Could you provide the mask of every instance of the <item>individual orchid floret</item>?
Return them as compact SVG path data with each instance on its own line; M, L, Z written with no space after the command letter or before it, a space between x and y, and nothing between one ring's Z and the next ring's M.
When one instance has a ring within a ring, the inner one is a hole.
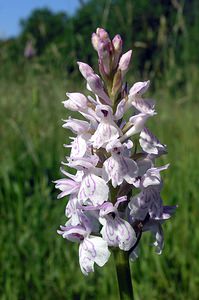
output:
M92 148L89 142L91 135L90 133L81 133L83 134L79 134L76 138L74 138L70 145L63 145L67 148L71 148L70 157L72 158L76 157L77 158L81 158L85 156L90 156L92 152Z
M95 206L99 205L103 203L108 200L109 189L104 179L96 175L92 172L90 170L83 178L80 189L79 188L78 198L81 202L86 203L87 200L91 200L89 201Z
M161 179L160 172L167 169L169 166L169 164L159 167L153 167L147 170L145 174L142 177L140 181L140 186L145 188L152 185L157 185L161 184L162 180Z
M79 249L79 259L81 270L84 275L88 275L89 272L94 272L94 263L101 267L105 265L109 258L111 253L108 249L108 245L106 241L103 238L94 236L90 236L88 239L88 237L83 240L85 241L81 243Z
M85 79L86 79L89 89L90 90L104 101L105 103L110 104L111 104L111 101L107 94L105 93L102 81L98 75L94 73L93 69L88 65L84 63L80 62L78 62L79 68L80 71Z
M90 124L86 121L81 120L77 119L76 119L69 117L69 119L63 121L65 122L62 127L68 129L69 129L76 134L79 134L83 133L88 132L90 128Z
M164 245L164 237L163 230L161 224L161 222L156 220L149 220L144 226L143 231L151 231L153 235L155 241L153 243L156 249L156 253L160 255L162 252Z
M159 155L164 154L167 152L166 147L166 145L161 144L159 140L150 132L150 130L145 127L141 132L140 135L139 141L140 145L145 152L149 154Z
M116 124L113 119L113 112L111 107L106 105L98 105L96 108L96 113L99 118L100 118L100 122L94 134L91 138L92 144L93 142L93 147L98 149L102 146L104 149L108 142L109 142L116 139L122 134L120 129Z
M100 210L100 216L99 220L100 222L103 226L101 232L103 239L106 240L109 246L118 247L122 250L127 251L131 249L137 240L135 232L131 225L126 221L120 217L116 208L112 203L108 202L106 202L102 207Z
M79 93L66 93L66 94L69 99L64 101L63 100L64 107L70 110L75 111L77 111L88 108L87 107L88 101L86 97L83 94Z
M66 206L65 213L66 217L69 218L70 225L75 226L81 224L81 216L82 212L80 208L79 207L80 205L78 200L77 195L73 194L71 194L69 198L69 200Z
M84 117L90 121L91 121L91 126L95 128L97 123L97 118L94 109L96 104L91 103L91 101L90 101L92 98L88 96L88 98L83 95L84 94L78 93L66 93L66 95L70 98L67 100L63 101L64 107L69 110L81 113Z
M131 106L132 108L132 102L136 100L136 99L140 99L143 94L147 91L150 85L150 80L142 82L137 82L131 87L129 91L128 98L125 105L125 111L127 111Z
M133 183L138 172L138 168L136 162L128 157L126 157L123 155L125 147L121 144L119 140L114 140L107 145L106 150L109 152L111 152L111 156L104 162L104 175L103 173L104 179L108 182L110 179L114 188L117 186L121 185L123 181L124 180L130 184L132 184Z
M76 175L73 175L61 169L61 172L70 179L64 178L65 179L60 179L55 181L55 188L56 188L62 191L61 192L58 196L57 198L59 199L71 194L77 194L79 190L80 186L80 183L83 175L81 172L77 172Z
M132 103L133 107L140 112L146 114L150 116L152 116L156 115L155 108L155 104L153 100L151 99L144 100L141 98L137 98L139 99L135 99Z
M141 82L137 82L130 88L129 93L129 97L140 98L148 89L150 85L150 81L149 80L147 81Z
M149 214L151 218L155 219L159 219L162 218L163 213L163 209L162 200L160 194L160 192L162 188L162 180L160 176L160 171L164 170L168 168L168 165L165 166L156 168L155 167L148 169L144 175L140 178L139 188L141 188L141 192L135 196L131 197L130 201L128 205L130 210L130 214L134 221L135 220L144 220L147 214ZM135 185L138 187L138 184Z
M140 113L130 118L129 121L130 128L121 136L120 141L122 142L131 137L131 136L141 132L144 128L147 120L151 115L146 113Z
M79 189L78 196L78 200L82 203L84 204L88 202L92 202L90 203L95 206L102 204L106 201L108 200L109 190L109 188L106 183L104 179L97 175L99 170L95 167L98 161L98 157L95 155L91 156L93 157L73 159L68 159L69 163L68 162L68 166L75 168L78 170L83 170L84 172Z
M137 164L139 169L138 173L138 177L136 179L133 184L136 188L142 189L152 185L161 185L162 181L160 174L160 173L162 170L166 170L169 166L169 164L159 167L154 167L152 160L148 157L145 158L140 160L137 160Z
M91 91L97 95L100 99L101 101L107 104L111 104L111 101L107 94L105 93L103 85L101 80L99 76L95 74L91 74L93 75L88 76L87 81L89 87Z
M143 228L143 232L148 231L150 231L152 234L155 240L153 244L154 245L156 249L156 253L160 255L162 252L164 245L164 236L162 227L162 223L166 221L165 220L169 219L175 212L177 207L175 206L164 206L163 208L163 212L162 216L159 220L155 219L150 219L145 223Z
M130 210L130 214L133 220L143 220L146 218L147 214L149 214L151 218L155 218L159 219L162 215L163 211L162 204L162 200L160 196L160 187L155 186L153 186L142 190L140 193L130 198L130 201L128 205Z
M107 262L110 256L110 253L108 249L108 245L107 242L100 237L96 237L89 234L92 232L88 229L87 229L82 225L79 225L75 226L61 226L61 230L58 230L58 233L68 240L75 241L80 243L79 250L79 261L81 270L84 275L88 275L88 273L93 272L94 272L94 263L101 267Z
M71 118L67 119L69 120L65 120L66 123L63 126L63 128L69 129L76 134L77 134L77 137L70 137L72 140L71 144L69 145L64 144L64 147L69 148L71 148L70 157L73 158L73 157L80 158L85 156L89 156L92 154L91 151L91 145L89 142L90 137L91 139L90 127L91 129L91 124L85 121L80 120Z
M146 175L147 170L153 168L151 167L155 167L154 166L153 162L148 155L143 155L143 157L137 159L136 161L138 168L138 180L140 184L140 181L144 175L145 173ZM140 185L138 185L135 187L140 187ZM135 186L135 183L134 184Z

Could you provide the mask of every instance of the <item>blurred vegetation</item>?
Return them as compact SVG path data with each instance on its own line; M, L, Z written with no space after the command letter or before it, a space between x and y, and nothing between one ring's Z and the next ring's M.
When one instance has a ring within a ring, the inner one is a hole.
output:
M179 204L176 216L164 226L165 234L165 249L161 257L154 254L153 248L147 245L152 241L147 233L142 240L140 257L132 266L136 300L150 299L155 300L198 300L199 270L198 266L199 260L198 248L199 242L198 209L199 205L198 190L199 164L198 148L199 112L198 99L199 89L198 52L197 47L199 43L199 1L195 0L184 1L170 0L160 1L134 0L92 0L83 2L74 16L69 16L64 13L54 13L47 9L37 9L25 20L21 21L21 34L16 38L0 41L0 120L1 148L0 181L0 229L1 233L0 244L0 300L81 299L108 299L113 300L118 299L114 266L112 258L103 269L96 267L96 272L87 278L82 275L78 265L78 254L77 245L66 242L56 235L56 231L59 225L65 223L64 208L68 199L57 202L56 195L52 181L60 177L59 166L65 154L62 145L68 141L67 132L61 128L63 118L67 118L67 113L60 102L65 99L65 91L84 91L85 83L77 71L76 61L80 60L96 66L96 52L91 48L90 37L97 27L103 26L109 31L112 37L119 32L124 40L125 50L133 49L132 67L128 79L130 86L136 81L151 79L152 83L149 95L157 99L158 117L149 122L149 127L162 142L168 145L169 153L160 163L172 163L169 171L164 174L165 184L163 191L163 198L168 205ZM28 58L24 56L25 47L30 40L37 54Z

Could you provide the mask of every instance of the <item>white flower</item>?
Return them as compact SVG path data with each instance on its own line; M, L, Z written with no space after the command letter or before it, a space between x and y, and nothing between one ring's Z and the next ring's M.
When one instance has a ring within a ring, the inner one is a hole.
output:
M137 240L135 232L131 225L126 221L120 217L117 211L116 207L113 207L112 203L108 202L101 208L100 212L100 216L99 220L100 222L103 226L101 232L103 239L107 241L109 246L118 247L122 250L127 251L131 249Z
M99 205L103 203L108 200L109 189L104 179L101 178L90 171L83 177L79 191L78 196L79 201L86 203L86 200L90 200L93 205Z
M129 158L124 156L123 154L124 150L124 146L117 140L116 140L112 142L111 142L107 145L107 149L111 152L112 155L104 162L104 170L103 175L104 179L108 182L110 179L112 182L112 186L115 187L122 184L123 180L124 180L130 184L132 184L138 172L138 168L136 162Z
M89 272L94 272L94 263L101 267L107 262L110 256L110 252L108 249L108 245L106 241L99 237L92 236L85 238L79 247L79 261L81 270L84 275L88 275Z
M83 225L71 226L61 226L61 230L58 230L58 233L64 237L62 238L65 238L72 241L76 241L80 243L79 250L79 260L81 271L82 271L84 275L88 275L89 272L93 272L94 270L94 263L95 263L101 267L107 262L110 256L110 252L108 249L108 245L106 241L99 237L97 237L90 235L91 229L92 228L89 228L88 224L81 224Z
M106 105L98 105L96 108L96 112L99 118L100 118L100 122L94 134L91 138L91 142L93 143L93 147L98 149L101 147L105 148L108 142L109 142L116 139L121 135L121 131L114 121L113 120L113 113L111 107L110 107Z
M161 144L159 140L145 127L141 132L139 141L142 148L146 153L158 155L159 154L166 153L166 145Z

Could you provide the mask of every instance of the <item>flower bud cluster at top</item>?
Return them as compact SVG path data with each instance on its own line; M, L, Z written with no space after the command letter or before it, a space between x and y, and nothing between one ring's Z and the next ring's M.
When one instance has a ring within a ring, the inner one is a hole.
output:
M88 90L90 95L86 96L80 92L66 93L68 99L63 102L65 108L81 114L85 120L70 117L64 121L63 127L72 131L76 135L71 138L71 144L64 147L70 148L70 155L62 164L75 169L77 174L73 175L61 168L64 178L55 181L57 189L61 191L57 198L69 196L69 200L66 207L65 214L68 219L65 225L60 227L58 233L68 240L79 242L79 261L82 272L86 275L94 270L94 263L102 267L108 260L110 255L110 249L118 248L129 253L130 259L135 259L138 255L138 243L143 231L151 231L154 237L154 244L157 253L161 253L164 241L162 228L161 224L174 213L176 206L164 206L160 195L163 184L160 173L168 168L168 164L160 167L155 166L155 159L166 153L166 148L145 125L147 119L155 115L155 102L151 99L143 99L143 95L148 89L150 81L135 82L129 90L123 79L129 68L132 54L132 50L122 54L122 40L119 34L111 40L107 32L99 27L92 36L92 44L98 55L99 61L99 72L101 77L86 63L78 62L79 70L86 81ZM127 122L124 118L125 113L131 111L131 116Z

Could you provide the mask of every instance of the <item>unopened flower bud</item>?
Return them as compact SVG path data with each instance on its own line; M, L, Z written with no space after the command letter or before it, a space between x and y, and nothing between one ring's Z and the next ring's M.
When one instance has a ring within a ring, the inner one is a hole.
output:
M113 38L112 43L115 51L120 51L121 53L122 49L122 45L123 43L120 35L118 34Z
M94 75L94 72L92 68L87 64L82 62L77 62L77 63L79 67L79 69L83 77L87 80L88 76L92 75L93 73Z
M102 28L98 28L95 33L92 34L92 42L94 49L98 52L100 68L100 72L103 78L107 78L105 77L110 74L111 68L112 55L113 51L113 46L109 37L108 33Z
M105 73L105 75L109 75L110 71L110 65L111 51L112 51L111 47L111 43L108 41L100 41L98 45L98 50L99 60L102 66Z
M119 69L120 69L122 73L122 77L124 77L124 76L128 70L131 58L132 52L132 50L129 50L129 51L122 55L119 62Z
M87 79L87 82L89 86L93 92L94 93L108 104L109 104L110 106L111 102L109 98L105 92L103 86L102 82L99 76L95 74L91 74Z
M95 33L93 33L92 35L91 42L92 40L92 44L95 50L98 51L99 38L97 34Z
M120 57L122 52L122 45L123 43L120 35L116 35L113 39L112 42L114 53L114 57L113 68L116 68Z
M107 32L102 28L97 28L96 33L98 35L101 40L109 39L109 36Z

